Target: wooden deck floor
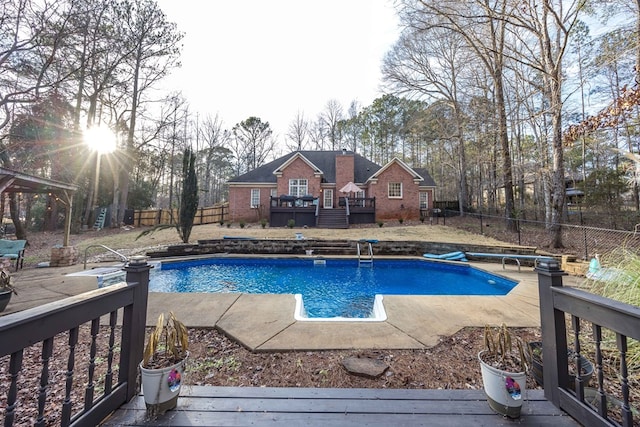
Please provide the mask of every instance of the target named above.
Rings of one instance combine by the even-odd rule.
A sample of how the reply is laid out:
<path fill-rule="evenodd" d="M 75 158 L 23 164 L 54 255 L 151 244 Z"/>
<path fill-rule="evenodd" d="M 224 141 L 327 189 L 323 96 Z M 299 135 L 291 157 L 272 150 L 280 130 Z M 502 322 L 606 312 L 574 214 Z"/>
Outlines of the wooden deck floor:
<path fill-rule="evenodd" d="M 206 387 L 189 386 L 182 390 L 177 409 L 153 420 L 147 419 L 143 397 L 138 397 L 121 408 L 105 422 L 104 426 L 255 426 L 267 425 L 312 426 L 486 426 L 518 425 L 523 426 L 580 426 L 577 422 L 544 399 L 542 390 L 530 390 L 526 393 L 521 416 L 518 420 L 506 419 L 490 410 L 482 390 L 437 390 L 274 388 Z"/>

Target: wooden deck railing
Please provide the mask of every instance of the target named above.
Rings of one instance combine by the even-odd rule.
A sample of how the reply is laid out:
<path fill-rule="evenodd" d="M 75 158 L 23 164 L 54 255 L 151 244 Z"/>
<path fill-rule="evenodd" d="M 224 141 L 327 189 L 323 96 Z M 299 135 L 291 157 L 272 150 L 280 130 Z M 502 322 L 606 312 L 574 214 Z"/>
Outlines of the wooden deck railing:
<path fill-rule="evenodd" d="M 7 394 L 0 397 L 5 404 L 1 405 L 4 413 L 4 426 L 23 425 L 26 419 L 17 419 L 22 405 L 33 407 L 35 402 L 24 402 L 25 396 L 19 399 L 19 388 L 24 377 L 39 378 L 38 394 L 34 397 L 38 411 L 29 422 L 37 426 L 52 425 L 51 413 L 55 412 L 61 426 L 79 426 L 98 425 L 106 416 L 136 395 L 137 391 L 136 384 L 138 365 L 142 358 L 144 342 L 150 265 L 143 260 L 132 260 L 125 268 L 127 282 L 103 288 L 31 309 L 0 317 L 0 358 L 8 362 L 8 384 L 2 384 Z M 63 378 L 65 385 L 61 407 L 50 409 L 60 401 L 60 396 L 49 396 L 51 376 L 50 367 L 54 358 L 66 356 L 53 353 L 55 340 L 64 339 L 57 335 L 62 335 L 68 341 L 66 367 Z M 84 391 L 79 393 L 74 379 L 81 375 L 78 371 L 85 367 L 76 366 L 78 339 L 80 330 L 83 325 L 90 325 L 89 363 L 86 369 Z M 22 368 L 26 350 L 34 345 L 41 346 L 40 372 L 24 372 Z M 96 345 L 102 316 L 108 325 L 109 345 L 104 354 L 98 354 Z M 107 366 L 99 385 L 95 372 L 97 358 L 104 360 Z M 84 394 L 83 405 L 73 401 L 78 394 Z M 118 317 L 122 323 L 120 334 L 116 333 Z M 114 356 L 119 347 L 119 358 Z"/>
<path fill-rule="evenodd" d="M 627 356 L 629 339 L 640 340 L 640 308 L 586 292 L 580 289 L 563 287 L 562 278 L 565 274 L 559 267 L 556 260 L 540 262 L 537 267 L 539 282 L 539 293 L 543 350 L 542 358 L 544 365 L 543 373 L 545 397 L 585 426 L 604 426 L 619 425 L 631 427 L 640 421 L 631 406 Z M 595 364 L 595 390 L 594 397 L 587 398 L 583 381 L 579 375 L 574 375 L 575 383 L 569 383 L 569 349 L 577 367 L 581 355 L 585 356 Z M 617 363 L 617 376 L 605 375 L 608 363 Z M 612 350 L 604 345 L 607 341 L 616 343 Z M 605 359 L 604 352 L 614 352 L 612 356 Z M 613 396 L 610 390 L 618 390 L 618 396 Z"/>

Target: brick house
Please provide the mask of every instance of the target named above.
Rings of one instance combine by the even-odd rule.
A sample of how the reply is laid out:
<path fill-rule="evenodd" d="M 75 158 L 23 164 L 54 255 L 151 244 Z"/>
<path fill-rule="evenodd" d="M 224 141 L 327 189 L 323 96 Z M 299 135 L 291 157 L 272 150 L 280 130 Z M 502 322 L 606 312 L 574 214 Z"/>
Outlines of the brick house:
<path fill-rule="evenodd" d="M 399 159 L 395 158 L 382 167 L 358 154 L 343 150 L 339 151 L 299 151 L 293 152 L 229 181 L 229 208 L 232 221 L 256 222 L 264 218 L 268 220 L 271 226 L 285 226 L 291 219 L 298 226 L 337 228 L 347 228 L 349 224 L 374 223 L 379 220 L 401 219 L 416 220 L 423 216 L 433 207 L 435 184 L 426 169 L 410 167 Z M 358 187 L 347 193 L 340 191 L 350 182 Z"/>

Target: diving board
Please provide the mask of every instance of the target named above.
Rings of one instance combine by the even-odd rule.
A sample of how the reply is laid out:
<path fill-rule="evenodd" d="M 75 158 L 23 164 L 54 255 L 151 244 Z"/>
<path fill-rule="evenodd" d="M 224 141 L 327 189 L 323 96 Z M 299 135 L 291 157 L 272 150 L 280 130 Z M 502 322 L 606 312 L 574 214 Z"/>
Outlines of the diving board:
<path fill-rule="evenodd" d="M 471 257 L 484 258 L 500 258 L 502 261 L 502 266 L 505 270 L 505 261 L 508 260 L 515 261 L 518 266 L 518 271 L 520 271 L 521 265 L 520 260 L 534 260 L 534 267 L 537 267 L 538 262 L 543 261 L 547 261 L 554 260 L 554 258 L 550 256 L 536 255 L 507 254 L 503 253 L 487 253 L 471 252 L 467 252 L 466 255 Z"/>

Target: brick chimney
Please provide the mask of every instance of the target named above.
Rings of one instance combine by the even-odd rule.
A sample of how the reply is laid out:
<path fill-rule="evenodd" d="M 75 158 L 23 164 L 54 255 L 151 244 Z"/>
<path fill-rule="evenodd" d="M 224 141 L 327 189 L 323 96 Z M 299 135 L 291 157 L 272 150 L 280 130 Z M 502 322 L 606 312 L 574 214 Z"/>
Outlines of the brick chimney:
<path fill-rule="evenodd" d="M 336 175 L 336 190 L 337 192 L 349 182 L 354 182 L 354 154 L 343 149 L 342 152 L 337 154 L 335 159 Z"/>

